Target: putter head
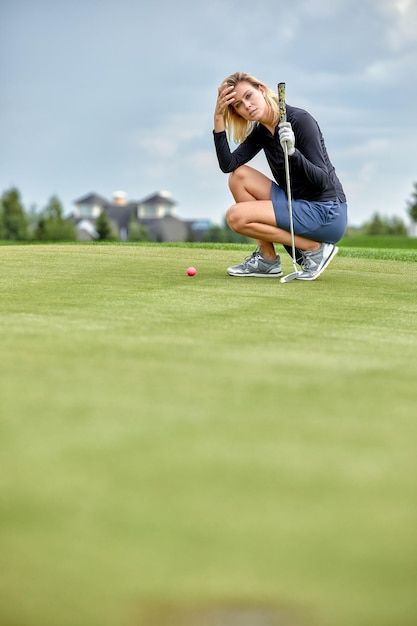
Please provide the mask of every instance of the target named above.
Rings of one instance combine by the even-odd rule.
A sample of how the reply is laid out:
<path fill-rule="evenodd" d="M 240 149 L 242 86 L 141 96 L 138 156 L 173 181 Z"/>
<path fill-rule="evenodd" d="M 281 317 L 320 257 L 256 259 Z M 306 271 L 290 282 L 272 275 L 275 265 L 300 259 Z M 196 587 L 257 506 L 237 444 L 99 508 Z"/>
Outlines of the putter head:
<path fill-rule="evenodd" d="M 302 272 L 296 271 L 292 273 L 285 276 L 280 279 L 280 283 L 286 283 L 291 281 L 297 278 L 297 276 Z"/>

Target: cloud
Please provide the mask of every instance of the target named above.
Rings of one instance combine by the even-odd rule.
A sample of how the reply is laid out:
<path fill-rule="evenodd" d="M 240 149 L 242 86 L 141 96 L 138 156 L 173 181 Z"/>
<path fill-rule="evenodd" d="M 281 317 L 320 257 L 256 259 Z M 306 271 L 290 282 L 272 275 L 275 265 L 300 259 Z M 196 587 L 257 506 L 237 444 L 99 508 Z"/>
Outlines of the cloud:
<path fill-rule="evenodd" d="M 407 50 L 411 47 L 416 50 L 416 40 L 415 33 L 417 21 L 417 5 L 415 0 L 392 0 L 388 2 L 377 3 L 377 5 L 383 14 L 387 29 L 388 41 L 392 52 L 396 53 Z"/>
<path fill-rule="evenodd" d="M 373 155 L 379 155 L 383 152 L 386 152 L 390 147 L 390 142 L 388 138 L 382 137 L 373 137 L 375 138 L 365 139 L 365 141 L 362 139 L 355 143 L 345 150 L 345 154 L 351 157 L 355 157 L 362 156 L 369 157 Z"/>
<path fill-rule="evenodd" d="M 212 139 L 212 119 L 218 83 L 230 73 L 240 69 L 254 74 L 272 86 L 284 79 L 289 103 L 308 109 L 319 122 L 338 173 L 348 194 L 352 215 L 364 216 L 388 199 L 391 209 L 403 214 L 404 199 L 409 196 L 415 176 L 414 156 L 417 134 L 415 117 L 417 50 L 415 31 L 417 4 L 414 0 L 297 0 L 287 3 L 265 0 L 213 0 L 209 4 L 186 0 L 140 3 L 135 0 L 78 0 L 65 4 L 50 0 L 3 2 L 0 7 L 0 137 L 0 193 L 12 180 L 22 191 L 28 203 L 42 204 L 55 191 L 66 204 L 91 189 L 108 196 L 116 188 L 125 188 L 130 197 L 142 197 L 159 189 L 170 189 L 178 203 L 178 214 L 220 218 L 230 201 L 227 179 L 218 169 Z M 270 174 L 261 155 L 252 164 Z"/>

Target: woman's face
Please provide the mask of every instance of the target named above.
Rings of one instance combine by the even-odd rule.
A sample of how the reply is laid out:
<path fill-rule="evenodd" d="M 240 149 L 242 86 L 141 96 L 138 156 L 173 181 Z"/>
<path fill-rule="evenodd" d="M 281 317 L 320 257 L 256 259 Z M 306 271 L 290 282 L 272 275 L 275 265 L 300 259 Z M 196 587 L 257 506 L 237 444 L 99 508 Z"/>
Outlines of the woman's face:
<path fill-rule="evenodd" d="M 246 120 L 251 121 L 263 121 L 268 115 L 269 109 L 265 100 L 262 86 L 257 88 L 248 82 L 244 81 L 237 84 L 235 88 L 235 100 L 231 105 L 237 114 Z"/>

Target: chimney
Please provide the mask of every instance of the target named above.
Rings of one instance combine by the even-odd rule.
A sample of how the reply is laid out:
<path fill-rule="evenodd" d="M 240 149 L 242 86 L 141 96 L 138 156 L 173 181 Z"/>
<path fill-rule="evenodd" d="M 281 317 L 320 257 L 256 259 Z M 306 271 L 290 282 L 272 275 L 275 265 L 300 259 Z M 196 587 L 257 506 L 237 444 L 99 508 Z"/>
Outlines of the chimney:
<path fill-rule="evenodd" d="M 123 191 L 115 191 L 113 194 L 113 204 L 117 206 L 126 206 L 127 204 L 127 193 Z"/>

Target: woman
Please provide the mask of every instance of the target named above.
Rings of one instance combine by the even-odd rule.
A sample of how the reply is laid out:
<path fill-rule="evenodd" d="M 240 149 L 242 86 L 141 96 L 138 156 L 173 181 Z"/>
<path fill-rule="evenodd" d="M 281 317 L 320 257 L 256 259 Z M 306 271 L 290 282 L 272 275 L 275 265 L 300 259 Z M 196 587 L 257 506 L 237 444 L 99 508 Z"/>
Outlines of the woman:
<path fill-rule="evenodd" d="M 287 196 L 283 144 L 287 142 L 290 171 L 294 236 L 297 261 L 304 270 L 297 275 L 298 280 L 315 280 L 326 268 L 339 249 L 334 244 L 342 238 L 347 225 L 347 208 L 345 194 L 328 155 L 320 128 L 312 116 L 306 111 L 287 105 L 287 122 L 279 122 L 278 96 L 261 81 L 245 73 L 238 72 L 226 78 L 219 88 L 214 117 L 214 141 L 220 168 L 224 173 L 230 173 L 229 186 L 236 203 L 227 210 L 226 221 L 234 231 L 257 240 L 258 249 L 240 265 L 228 268 L 230 276 L 282 276 L 280 257 L 276 254 L 274 243 L 282 243 L 291 254 L 291 238 Z M 246 165 L 262 149 L 265 153 L 274 181 L 258 171 Z M 226 130 L 239 145 L 234 151 L 230 150 Z"/>

